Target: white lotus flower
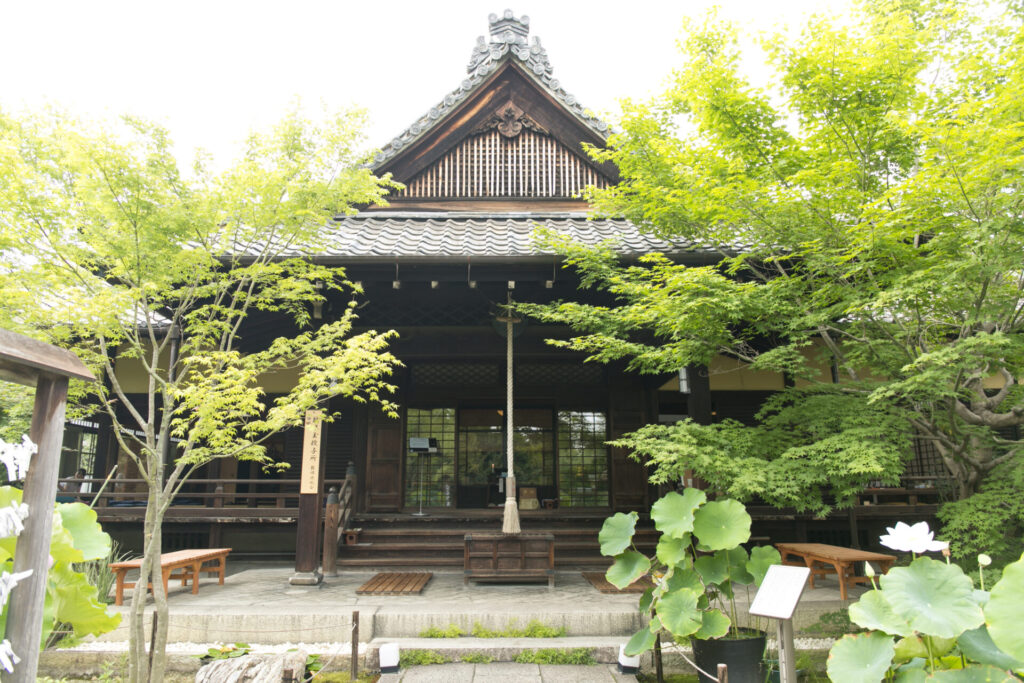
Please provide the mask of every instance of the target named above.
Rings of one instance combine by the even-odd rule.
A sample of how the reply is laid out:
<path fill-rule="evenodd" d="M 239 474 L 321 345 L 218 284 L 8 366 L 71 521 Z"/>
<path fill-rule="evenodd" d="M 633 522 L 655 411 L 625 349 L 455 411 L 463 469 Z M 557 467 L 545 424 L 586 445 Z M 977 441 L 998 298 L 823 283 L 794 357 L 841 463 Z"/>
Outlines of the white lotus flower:
<path fill-rule="evenodd" d="M 22 443 L 16 443 L 12 444 L 0 439 L 0 463 L 6 466 L 9 481 L 17 481 L 24 478 L 32 455 L 38 451 L 38 447 L 27 436 L 23 436 Z"/>
<path fill-rule="evenodd" d="M 14 666 L 22 660 L 13 652 L 10 640 L 4 639 L 0 644 L 0 666 L 9 673 L 13 673 Z"/>
<path fill-rule="evenodd" d="M 24 529 L 23 520 L 28 517 L 29 511 L 27 504 L 12 502 L 7 507 L 0 507 L 0 538 L 15 537 L 19 535 Z"/>
<path fill-rule="evenodd" d="M 983 553 L 978 555 L 978 564 L 982 567 L 987 567 L 991 565 L 992 561 L 991 557 Z"/>
<path fill-rule="evenodd" d="M 886 527 L 889 533 L 880 537 L 880 541 L 883 546 L 899 551 L 917 554 L 932 551 L 940 551 L 949 547 L 947 542 L 933 540 L 934 533 L 929 530 L 927 522 L 922 521 L 911 526 L 899 521 L 894 528 Z"/>
<path fill-rule="evenodd" d="M 7 602 L 10 593 L 17 583 L 23 580 L 31 575 L 33 570 L 29 570 L 12 574 L 5 571 L 0 575 L 0 611 Z"/>

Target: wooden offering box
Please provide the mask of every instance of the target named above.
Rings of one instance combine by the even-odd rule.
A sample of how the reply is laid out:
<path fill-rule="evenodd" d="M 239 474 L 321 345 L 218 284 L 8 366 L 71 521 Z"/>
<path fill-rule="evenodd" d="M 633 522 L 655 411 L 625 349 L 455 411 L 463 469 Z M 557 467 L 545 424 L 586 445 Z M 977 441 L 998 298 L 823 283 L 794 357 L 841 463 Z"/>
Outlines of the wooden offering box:
<path fill-rule="evenodd" d="M 464 585 L 470 580 L 487 581 L 524 581 L 547 580 L 549 589 L 554 587 L 554 538 L 552 534 L 521 533 L 517 535 L 507 535 L 499 533 L 473 533 L 465 535 L 464 573 Z"/>

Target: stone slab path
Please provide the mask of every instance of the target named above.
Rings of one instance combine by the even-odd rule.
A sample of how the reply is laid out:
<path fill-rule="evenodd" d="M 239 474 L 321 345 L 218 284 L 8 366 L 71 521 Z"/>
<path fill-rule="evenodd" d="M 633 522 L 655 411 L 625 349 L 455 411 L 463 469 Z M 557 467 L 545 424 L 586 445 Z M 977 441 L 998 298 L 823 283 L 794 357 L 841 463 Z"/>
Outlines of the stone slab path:
<path fill-rule="evenodd" d="M 636 676 L 620 674 L 615 665 L 578 666 L 574 665 L 547 665 L 508 663 L 476 664 L 457 663 L 414 667 L 396 674 L 383 674 L 377 683 L 601 683 L 636 682 Z"/>

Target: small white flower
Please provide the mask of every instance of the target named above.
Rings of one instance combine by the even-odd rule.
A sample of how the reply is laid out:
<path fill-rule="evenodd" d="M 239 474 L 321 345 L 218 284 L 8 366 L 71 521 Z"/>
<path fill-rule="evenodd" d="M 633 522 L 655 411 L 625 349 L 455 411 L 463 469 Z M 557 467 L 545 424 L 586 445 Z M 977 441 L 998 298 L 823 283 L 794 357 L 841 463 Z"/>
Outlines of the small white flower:
<path fill-rule="evenodd" d="M 5 571 L 0 575 L 0 611 L 6 604 L 10 593 L 17 583 L 32 575 L 32 570 L 28 570 L 12 574 Z"/>
<path fill-rule="evenodd" d="M 869 562 L 864 562 L 864 572 L 866 577 L 870 578 L 875 576 L 875 572 L 872 566 Z"/>
<path fill-rule="evenodd" d="M 979 566 L 983 567 L 987 567 L 991 565 L 992 561 L 991 557 L 986 554 L 982 553 L 979 554 L 977 559 Z"/>
<path fill-rule="evenodd" d="M 899 551 L 918 554 L 930 551 L 940 551 L 948 547 L 948 543 L 933 540 L 934 533 L 929 530 L 927 522 L 922 521 L 911 526 L 899 521 L 894 528 L 886 527 L 889 533 L 880 537 L 880 541 L 883 546 Z"/>
<path fill-rule="evenodd" d="M 13 673 L 14 666 L 22 660 L 13 652 L 10 640 L 4 639 L 0 644 L 0 666 L 9 673 Z"/>
<path fill-rule="evenodd" d="M 0 462 L 6 467 L 9 481 L 17 481 L 24 478 L 32 455 L 38 451 L 38 447 L 27 436 L 23 436 L 21 444 L 10 444 L 0 438 Z"/>
<path fill-rule="evenodd" d="M 11 502 L 9 506 L 4 507 L 0 507 L 0 538 L 15 537 L 19 535 L 24 529 L 23 520 L 28 517 L 29 511 L 27 504 L 21 503 Z"/>

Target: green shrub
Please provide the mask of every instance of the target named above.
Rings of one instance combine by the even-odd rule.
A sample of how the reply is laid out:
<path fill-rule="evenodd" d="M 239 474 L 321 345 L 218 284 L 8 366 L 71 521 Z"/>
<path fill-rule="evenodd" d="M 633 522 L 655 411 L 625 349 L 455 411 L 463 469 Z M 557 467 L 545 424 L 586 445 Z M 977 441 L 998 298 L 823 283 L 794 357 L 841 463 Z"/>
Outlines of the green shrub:
<path fill-rule="evenodd" d="M 479 638 L 523 637 L 536 638 L 547 638 L 564 637 L 568 631 L 563 627 L 554 627 L 548 626 L 537 620 L 532 620 L 523 628 L 519 628 L 511 621 L 507 627 L 499 631 L 488 629 L 476 621 L 470 635 Z"/>
<path fill-rule="evenodd" d="M 977 554 L 986 553 L 994 560 L 991 570 L 997 570 L 1019 558 L 1024 533 L 1024 498 L 1019 494 L 1024 488 L 1024 458 L 1017 457 L 993 469 L 981 485 L 978 492 L 966 499 L 942 504 L 937 515 L 943 525 L 940 537 L 949 542 L 953 558 L 968 572 L 977 570 Z"/>
<path fill-rule="evenodd" d="M 520 663 L 586 665 L 591 665 L 596 663 L 589 648 L 574 648 L 572 649 L 552 649 L 524 650 L 516 657 L 515 662 Z"/>

